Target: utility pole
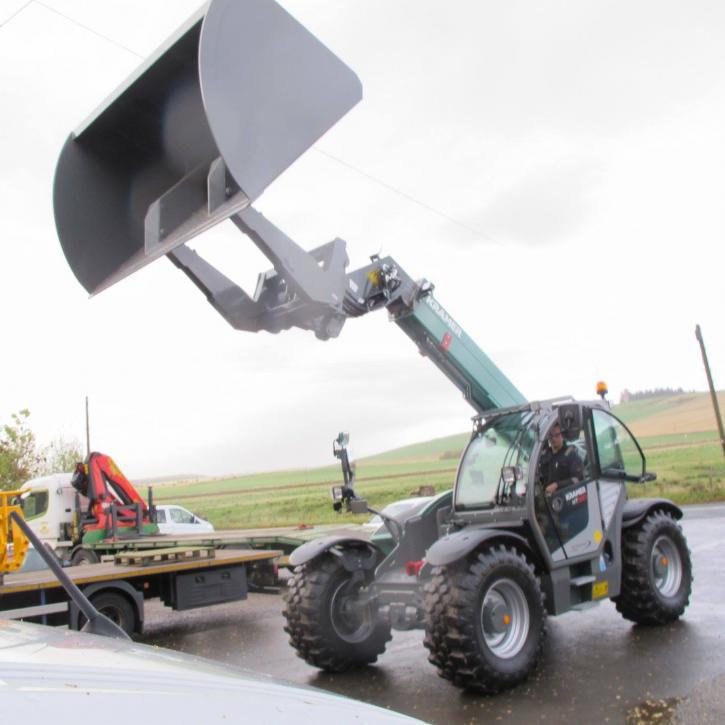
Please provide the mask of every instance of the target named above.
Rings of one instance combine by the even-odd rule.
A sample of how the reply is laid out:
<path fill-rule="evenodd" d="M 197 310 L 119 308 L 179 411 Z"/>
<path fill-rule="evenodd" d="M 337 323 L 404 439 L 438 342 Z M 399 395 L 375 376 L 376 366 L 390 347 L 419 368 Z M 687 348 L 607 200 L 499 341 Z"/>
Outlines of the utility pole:
<path fill-rule="evenodd" d="M 85 412 L 86 434 L 86 457 L 88 457 L 90 453 L 90 445 L 89 412 L 89 399 L 87 395 L 85 398 Z"/>
<path fill-rule="evenodd" d="M 695 334 L 700 346 L 704 365 L 707 377 L 713 406 L 719 433 L 721 445 L 723 449 L 723 453 L 725 456 L 725 434 L 717 397 L 709 365 L 703 338 L 699 324 L 696 327 Z"/>

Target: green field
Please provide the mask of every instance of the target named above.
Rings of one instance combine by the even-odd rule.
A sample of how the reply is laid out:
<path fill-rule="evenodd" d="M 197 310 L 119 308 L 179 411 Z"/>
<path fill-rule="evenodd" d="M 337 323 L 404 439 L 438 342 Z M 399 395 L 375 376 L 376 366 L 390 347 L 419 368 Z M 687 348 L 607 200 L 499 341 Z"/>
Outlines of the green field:
<path fill-rule="evenodd" d="M 637 436 L 647 458 L 647 469 L 658 474 L 657 482 L 630 486 L 630 496 L 663 496 L 680 503 L 725 500 L 725 460 L 717 435 L 709 397 L 703 393 L 687 393 L 614 406 L 613 411 L 631 427 Z M 319 468 L 281 471 L 158 487 L 155 492 L 156 502 L 178 502 L 210 520 L 218 529 L 360 521 L 366 518 L 337 514 L 332 510 L 329 487 L 341 481 L 340 467 L 331 465 Z M 395 500 L 417 494 L 419 486 L 432 486 L 437 493 L 452 487 L 458 458 L 469 437 L 466 432 L 385 452 L 357 462 L 357 491 L 374 507 L 382 507 Z"/>

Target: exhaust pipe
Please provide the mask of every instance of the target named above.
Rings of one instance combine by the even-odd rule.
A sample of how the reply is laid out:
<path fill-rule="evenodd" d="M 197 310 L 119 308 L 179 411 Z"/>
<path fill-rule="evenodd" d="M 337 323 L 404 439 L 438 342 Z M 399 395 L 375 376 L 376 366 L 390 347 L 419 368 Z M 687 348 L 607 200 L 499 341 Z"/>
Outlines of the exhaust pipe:
<path fill-rule="evenodd" d="M 66 259 L 82 287 L 94 295 L 158 258 L 167 255 L 208 228 L 246 209 L 264 189 L 363 97 L 358 76 L 273 0 L 212 0 L 183 26 L 67 138 L 57 165 L 53 190 L 56 227 Z"/>

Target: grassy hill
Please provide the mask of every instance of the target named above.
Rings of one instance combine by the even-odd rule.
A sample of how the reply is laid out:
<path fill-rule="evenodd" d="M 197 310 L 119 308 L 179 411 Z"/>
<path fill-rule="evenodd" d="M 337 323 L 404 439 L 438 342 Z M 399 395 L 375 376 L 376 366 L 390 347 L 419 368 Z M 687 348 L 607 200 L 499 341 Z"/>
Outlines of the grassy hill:
<path fill-rule="evenodd" d="M 470 433 L 462 433 L 454 435 L 427 441 L 395 449 L 362 459 L 359 463 L 374 464 L 378 463 L 410 461 L 439 460 L 445 458 L 456 460 L 470 438 Z"/>
<path fill-rule="evenodd" d="M 684 393 L 670 396 L 659 396 L 643 400 L 631 401 L 614 407 L 613 412 L 624 421 L 638 438 L 648 438 L 660 436 L 707 434 L 717 435 L 716 421 L 709 393 Z M 718 392 L 718 400 L 721 410 L 725 409 L 725 392 Z"/>
<path fill-rule="evenodd" d="M 630 486 L 632 496 L 666 496 L 678 502 L 725 500 L 725 467 L 709 393 L 684 393 L 630 402 L 613 407 L 613 412 L 629 426 L 638 438 L 646 456 L 648 470 L 657 471 L 658 479 L 653 484 Z M 290 470 L 164 486 L 155 491 L 157 502 L 178 502 L 186 505 L 221 528 L 266 526 L 341 521 L 330 506 L 329 487 L 341 480 L 339 466 L 332 465 L 313 469 Z M 357 461 L 357 486 L 359 493 L 378 506 L 415 494 L 420 486 L 431 486 L 438 492 L 452 487 L 458 459 L 469 437 L 467 432 L 388 451 Z M 719 393 L 720 404 L 725 409 L 725 393 Z"/>

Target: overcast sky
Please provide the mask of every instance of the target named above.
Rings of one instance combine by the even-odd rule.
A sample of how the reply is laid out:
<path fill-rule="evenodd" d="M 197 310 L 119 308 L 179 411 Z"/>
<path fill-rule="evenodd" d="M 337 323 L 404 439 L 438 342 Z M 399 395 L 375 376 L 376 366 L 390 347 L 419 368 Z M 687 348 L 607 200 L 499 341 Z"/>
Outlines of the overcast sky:
<path fill-rule="evenodd" d="M 725 172 L 725 4 L 713 1 L 491 0 L 284 0 L 281 4 L 356 72 L 363 84 L 363 101 L 266 190 L 255 206 L 304 247 L 311 248 L 339 236 L 346 240 L 353 268 L 378 251 L 395 257 L 412 276 L 433 280 L 437 298 L 528 398 L 593 397 L 596 380 L 605 379 L 616 401 L 620 391 L 668 386 L 707 389 L 694 327 L 701 323 L 716 383 L 725 386 L 723 254 Z M 182 473 L 219 474 L 330 463 L 331 440 L 339 430 L 349 430 L 359 456 L 467 429 L 473 411 L 451 384 L 381 312 L 348 322 L 339 339 L 322 343 L 309 332 L 248 334 L 229 328 L 184 275 L 163 258 L 90 301 L 65 261 L 54 229 L 51 188 L 58 152 L 69 133 L 194 11 L 197 0 L 0 0 L 0 307 L 2 314 L 0 421 L 24 406 L 42 443 L 61 435 L 84 440 L 84 397 L 91 397 L 91 447 L 112 455 L 130 477 Z M 249 290 L 269 262 L 227 221 L 191 244 Z"/>

